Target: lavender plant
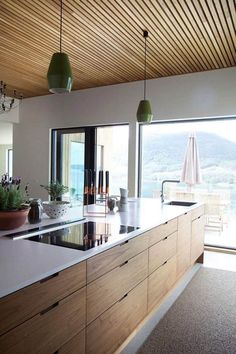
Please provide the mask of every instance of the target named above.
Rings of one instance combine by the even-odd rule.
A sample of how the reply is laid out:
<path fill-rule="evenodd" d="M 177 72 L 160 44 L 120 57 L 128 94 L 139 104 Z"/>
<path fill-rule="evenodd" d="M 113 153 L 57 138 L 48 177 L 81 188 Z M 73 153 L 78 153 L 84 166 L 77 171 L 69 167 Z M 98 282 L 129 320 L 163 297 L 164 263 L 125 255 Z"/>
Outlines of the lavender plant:
<path fill-rule="evenodd" d="M 23 188 L 22 189 L 21 182 L 21 178 L 19 177 L 9 177 L 9 175 L 8 174 L 4 174 L 1 179 L 0 186 L 0 210 L 3 211 L 19 210 L 27 208 L 28 206 L 27 201 L 28 203 L 28 185 L 27 185 Z"/>

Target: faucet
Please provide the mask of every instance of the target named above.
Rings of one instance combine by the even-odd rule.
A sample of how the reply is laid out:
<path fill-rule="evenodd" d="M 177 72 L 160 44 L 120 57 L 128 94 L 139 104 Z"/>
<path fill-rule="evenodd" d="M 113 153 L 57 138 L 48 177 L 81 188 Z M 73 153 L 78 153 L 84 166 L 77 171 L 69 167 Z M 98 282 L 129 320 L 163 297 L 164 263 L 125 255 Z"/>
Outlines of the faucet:
<path fill-rule="evenodd" d="M 168 180 L 163 180 L 161 186 L 161 193 L 160 195 L 161 199 L 161 203 L 164 203 L 164 195 L 163 188 L 164 190 L 164 185 L 166 182 L 171 183 L 180 183 L 180 180 L 170 180 L 166 179 Z"/>

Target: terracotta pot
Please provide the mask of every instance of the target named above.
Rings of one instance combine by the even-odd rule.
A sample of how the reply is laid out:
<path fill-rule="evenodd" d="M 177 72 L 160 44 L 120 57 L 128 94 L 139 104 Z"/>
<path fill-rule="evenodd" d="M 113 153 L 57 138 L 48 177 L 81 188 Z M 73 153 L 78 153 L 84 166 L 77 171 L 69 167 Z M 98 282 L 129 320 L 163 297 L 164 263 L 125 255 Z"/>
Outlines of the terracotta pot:
<path fill-rule="evenodd" d="M 21 226 L 25 223 L 27 216 L 29 212 L 29 208 L 27 209 L 18 210 L 12 211 L 0 211 L 0 230 L 9 230 L 17 228 Z"/>

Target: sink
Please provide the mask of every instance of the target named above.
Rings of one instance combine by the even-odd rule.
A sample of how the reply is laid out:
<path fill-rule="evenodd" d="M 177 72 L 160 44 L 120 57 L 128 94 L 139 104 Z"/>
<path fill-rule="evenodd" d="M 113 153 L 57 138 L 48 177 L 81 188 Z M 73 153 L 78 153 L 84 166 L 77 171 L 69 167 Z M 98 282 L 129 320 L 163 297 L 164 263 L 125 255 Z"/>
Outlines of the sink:
<path fill-rule="evenodd" d="M 192 206 L 196 204 L 196 202 L 180 201 L 172 201 L 164 203 L 166 205 L 180 206 L 184 206 L 188 207 Z"/>

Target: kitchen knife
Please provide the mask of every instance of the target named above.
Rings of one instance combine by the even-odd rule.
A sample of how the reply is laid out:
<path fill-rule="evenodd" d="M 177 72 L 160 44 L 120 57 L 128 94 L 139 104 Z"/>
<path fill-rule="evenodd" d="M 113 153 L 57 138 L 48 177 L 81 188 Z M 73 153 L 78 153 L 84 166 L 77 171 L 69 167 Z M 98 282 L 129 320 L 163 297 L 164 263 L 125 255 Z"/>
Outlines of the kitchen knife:
<path fill-rule="evenodd" d="M 84 174 L 84 193 L 87 194 L 88 194 L 88 171 L 89 170 L 85 169 Z"/>
<path fill-rule="evenodd" d="M 109 171 L 106 171 L 105 174 L 106 183 L 106 187 L 105 191 L 108 195 L 109 193 Z"/>

